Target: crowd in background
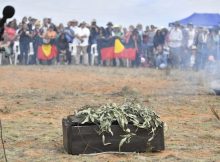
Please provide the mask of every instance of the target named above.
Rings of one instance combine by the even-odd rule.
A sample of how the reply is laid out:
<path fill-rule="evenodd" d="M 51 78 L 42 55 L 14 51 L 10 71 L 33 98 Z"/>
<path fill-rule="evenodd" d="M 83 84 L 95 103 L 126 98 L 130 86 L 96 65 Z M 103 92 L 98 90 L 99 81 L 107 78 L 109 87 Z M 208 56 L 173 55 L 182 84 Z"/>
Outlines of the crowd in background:
<path fill-rule="evenodd" d="M 90 23 L 82 22 L 80 23 L 76 20 L 71 20 L 65 25 L 61 23 L 59 24 L 54 24 L 51 18 L 45 18 L 41 21 L 31 17 L 24 17 L 20 23 L 15 19 L 7 23 L 5 27 L 4 40 L 0 42 L 0 64 L 3 64 L 3 59 L 9 58 L 9 63 L 13 63 L 23 65 L 43 64 L 44 62 L 38 57 L 39 47 L 43 44 L 51 44 L 57 47 L 57 53 L 56 57 L 46 61 L 47 64 L 81 64 L 88 65 L 111 66 L 149 67 L 161 69 L 168 67 L 186 69 L 192 68 L 198 70 L 204 68 L 207 63 L 218 61 L 220 57 L 219 51 L 220 47 L 220 36 L 218 28 L 210 28 L 196 27 L 191 24 L 183 26 L 178 23 L 171 24 L 169 28 L 158 28 L 153 25 L 144 27 L 142 24 L 132 25 L 125 27 L 108 22 L 105 27 L 99 26 L 95 19 Z M 136 60 L 131 60 L 115 59 L 104 61 L 102 60 L 100 48 L 99 44 L 104 40 L 107 40 L 113 37 L 117 37 L 124 43 L 131 42 L 136 50 Z M 97 53 L 95 61 L 93 62 L 94 52 L 92 47 L 96 47 Z M 18 50 L 19 54 L 15 54 Z"/>

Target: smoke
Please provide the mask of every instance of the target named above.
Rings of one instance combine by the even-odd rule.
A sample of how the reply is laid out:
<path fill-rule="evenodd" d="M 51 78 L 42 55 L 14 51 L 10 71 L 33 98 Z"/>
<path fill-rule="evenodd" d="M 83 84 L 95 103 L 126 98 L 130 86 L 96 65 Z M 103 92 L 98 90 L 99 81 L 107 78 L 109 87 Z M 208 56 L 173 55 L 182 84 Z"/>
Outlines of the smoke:
<path fill-rule="evenodd" d="M 205 69 L 204 74 L 204 79 L 206 87 L 210 89 L 211 90 L 212 90 L 216 93 L 220 92 L 220 61 L 217 61 L 213 62 L 208 62 Z"/>

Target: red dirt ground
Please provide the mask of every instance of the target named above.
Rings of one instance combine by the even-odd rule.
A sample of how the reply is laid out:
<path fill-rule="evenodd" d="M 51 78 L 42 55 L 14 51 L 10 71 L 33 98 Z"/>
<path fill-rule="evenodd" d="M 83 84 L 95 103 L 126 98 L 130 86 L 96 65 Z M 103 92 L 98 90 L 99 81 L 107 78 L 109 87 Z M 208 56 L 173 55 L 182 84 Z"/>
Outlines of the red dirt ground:
<path fill-rule="evenodd" d="M 219 112 L 220 101 L 218 96 L 210 95 L 207 88 L 204 83 L 204 79 L 200 73 L 188 71 L 172 71 L 168 77 L 164 71 L 148 69 L 136 69 L 71 66 L 4 66 L 0 68 L 0 116 L 3 126 L 3 134 L 8 160 L 21 162 L 28 161 L 53 161 L 61 162 L 59 161 L 110 162 L 169 161 L 220 161 L 220 123 L 214 116 L 210 110 L 210 106 L 214 108 Z M 88 104 L 92 105 L 103 104 L 107 102 L 114 102 L 119 103 L 123 102 L 125 98 L 132 95 L 136 95 L 146 106 L 152 106 L 155 111 L 161 116 L 161 120 L 165 122 L 167 126 L 165 136 L 166 150 L 158 153 L 128 153 L 124 154 L 108 153 L 93 155 L 83 155 L 75 156 L 69 155 L 64 151 L 62 143 L 62 130 L 61 123 L 62 119 L 83 106 Z M 0 147 L 0 161 L 4 161 L 2 147 Z"/>

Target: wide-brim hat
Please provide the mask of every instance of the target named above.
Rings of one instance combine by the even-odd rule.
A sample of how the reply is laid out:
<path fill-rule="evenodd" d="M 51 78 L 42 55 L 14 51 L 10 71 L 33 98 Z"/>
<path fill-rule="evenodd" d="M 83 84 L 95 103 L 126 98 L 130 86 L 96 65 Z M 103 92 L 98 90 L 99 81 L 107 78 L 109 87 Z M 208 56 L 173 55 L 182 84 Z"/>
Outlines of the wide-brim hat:
<path fill-rule="evenodd" d="M 70 22 L 74 23 L 78 23 L 79 22 L 75 19 L 71 20 Z"/>
<path fill-rule="evenodd" d="M 84 21 L 83 21 L 79 24 L 84 25 L 88 24 Z"/>
<path fill-rule="evenodd" d="M 113 28 L 121 28 L 121 26 L 119 25 L 114 25 Z"/>
<path fill-rule="evenodd" d="M 35 26 L 41 26 L 41 24 L 40 20 L 38 20 L 35 22 Z"/>
<path fill-rule="evenodd" d="M 107 25 L 108 26 L 113 26 L 113 23 L 112 22 L 108 22 Z"/>

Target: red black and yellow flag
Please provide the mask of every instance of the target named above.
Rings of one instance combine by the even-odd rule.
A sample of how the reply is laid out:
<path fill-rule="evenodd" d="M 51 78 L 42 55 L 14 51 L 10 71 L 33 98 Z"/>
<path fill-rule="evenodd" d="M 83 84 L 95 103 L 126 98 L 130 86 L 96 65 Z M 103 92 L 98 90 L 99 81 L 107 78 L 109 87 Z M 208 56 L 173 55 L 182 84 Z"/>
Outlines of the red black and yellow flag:
<path fill-rule="evenodd" d="M 45 60 L 50 60 L 56 57 L 57 55 L 57 49 L 55 45 L 48 44 L 44 44 L 38 47 L 38 59 L 40 60 L 47 61 Z"/>
<path fill-rule="evenodd" d="M 123 44 L 119 38 L 112 38 L 110 39 L 103 39 L 100 46 L 101 52 L 101 57 L 103 61 L 105 60 L 109 60 L 117 58 L 129 59 L 130 60 L 135 60 L 136 56 L 136 50 L 132 44 Z"/>

